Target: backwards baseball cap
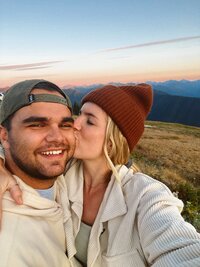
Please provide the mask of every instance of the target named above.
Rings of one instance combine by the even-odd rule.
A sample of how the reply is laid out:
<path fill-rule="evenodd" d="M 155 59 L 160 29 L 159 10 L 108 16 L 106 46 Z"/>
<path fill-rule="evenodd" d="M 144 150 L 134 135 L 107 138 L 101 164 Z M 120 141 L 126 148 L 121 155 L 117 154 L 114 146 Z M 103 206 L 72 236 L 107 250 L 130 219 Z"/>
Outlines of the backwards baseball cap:
<path fill-rule="evenodd" d="M 71 110 L 72 110 L 71 103 L 67 95 L 56 85 L 48 81 L 40 79 L 36 79 L 32 80 L 26 80 L 18 83 L 9 88 L 9 89 L 5 94 L 1 103 L 0 112 L 0 124 L 2 124 L 7 118 L 13 114 L 18 110 L 33 103 L 38 102 L 47 102 L 58 103 L 62 104 L 66 106 Z M 59 92 L 61 96 L 50 94 L 31 94 L 31 91 L 36 88 L 39 89 L 46 88 L 48 91 L 48 87 L 51 91 L 54 91 Z"/>

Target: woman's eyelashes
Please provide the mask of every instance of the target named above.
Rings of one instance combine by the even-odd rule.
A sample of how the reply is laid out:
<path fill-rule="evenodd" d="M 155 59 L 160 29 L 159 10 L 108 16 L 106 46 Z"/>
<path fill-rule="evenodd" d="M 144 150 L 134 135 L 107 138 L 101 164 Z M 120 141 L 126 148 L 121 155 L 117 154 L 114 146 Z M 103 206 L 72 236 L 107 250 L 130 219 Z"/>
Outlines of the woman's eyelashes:
<path fill-rule="evenodd" d="M 89 125 L 94 125 L 94 124 L 89 118 L 87 121 L 88 126 Z"/>

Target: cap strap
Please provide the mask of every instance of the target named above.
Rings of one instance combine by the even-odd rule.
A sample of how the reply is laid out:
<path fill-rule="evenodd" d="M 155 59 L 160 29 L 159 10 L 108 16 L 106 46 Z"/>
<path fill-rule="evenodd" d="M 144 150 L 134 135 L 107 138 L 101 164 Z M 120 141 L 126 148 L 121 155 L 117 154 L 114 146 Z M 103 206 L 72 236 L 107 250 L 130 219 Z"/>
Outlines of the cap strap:
<path fill-rule="evenodd" d="M 29 104 L 36 102 L 49 102 L 58 103 L 68 106 L 70 109 L 71 107 L 69 100 L 63 97 L 57 96 L 58 95 L 46 94 L 31 94 L 27 97 L 29 97 Z"/>

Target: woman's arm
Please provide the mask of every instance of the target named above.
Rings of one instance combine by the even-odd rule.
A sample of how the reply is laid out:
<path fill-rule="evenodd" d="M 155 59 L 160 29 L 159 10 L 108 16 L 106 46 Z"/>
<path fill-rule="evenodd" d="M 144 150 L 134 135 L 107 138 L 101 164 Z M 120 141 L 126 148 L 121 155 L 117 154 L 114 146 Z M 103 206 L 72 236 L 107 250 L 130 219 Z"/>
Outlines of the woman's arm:
<path fill-rule="evenodd" d="M 143 192 L 137 212 L 138 212 L 138 227 L 140 239 L 145 256 L 148 262 L 154 267 L 167 266 L 200 266 L 200 236 L 192 225 L 184 221 L 184 220 L 180 214 L 180 210 L 182 209 L 182 202 L 174 197 L 167 187 L 158 182 L 152 182 L 148 179 L 145 180 L 149 182 L 144 188 Z M 142 185 L 142 175 L 137 188 Z"/>
<path fill-rule="evenodd" d="M 5 157 L 4 150 L 1 144 L 0 142 L 0 203 L 3 195 L 5 191 L 9 190 L 12 198 L 14 199 L 17 204 L 22 204 L 22 192 L 17 184 L 16 180 L 14 178 L 10 172 L 5 168 Z M 1 212 L 1 207 L 0 209 L 0 214 Z"/>
<path fill-rule="evenodd" d="M 22 192 L 19 187 L 15 179 L 7 169 L 5 168 L 3 159 L 0 156 L 0 199 L 2 199 L 2 195 L 6 192 L 5 191 L 9 190 L 12 198 L 14 199 L 17 204 L 22 204 Z"/>
<path fill-rule="evenodd" d="M 2 212 L 2 197 L 6 190 L 9 190 L 10 192 L 11 197 L 13 198 L 17 205 L 18 203 L 19 205 L 23 203 L 22 200 L 22 193 L 14 178 L 5 167 L 4 164 L 4 160 L 0 151 L 0 222 L 1 224 Z"/>

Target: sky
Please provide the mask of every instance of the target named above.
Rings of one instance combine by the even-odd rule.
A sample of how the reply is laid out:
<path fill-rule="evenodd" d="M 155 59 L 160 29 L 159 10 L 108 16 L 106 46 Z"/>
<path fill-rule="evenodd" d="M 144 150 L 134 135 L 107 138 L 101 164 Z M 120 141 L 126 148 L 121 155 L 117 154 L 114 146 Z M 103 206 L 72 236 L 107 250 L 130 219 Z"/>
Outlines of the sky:
<path fill-rule="evenodd" d="M 193 80 L 200 79 L 200 0 L 194 0 L 87 0 L 0 0 L 0 88 L 4 88 L 22 80 L 40 78 L 54 82 L 60 86 L 83 85 L 114 82 L 131 82 L 162 81 L 174 79 L 179 80 L 184 79 Z"/>

